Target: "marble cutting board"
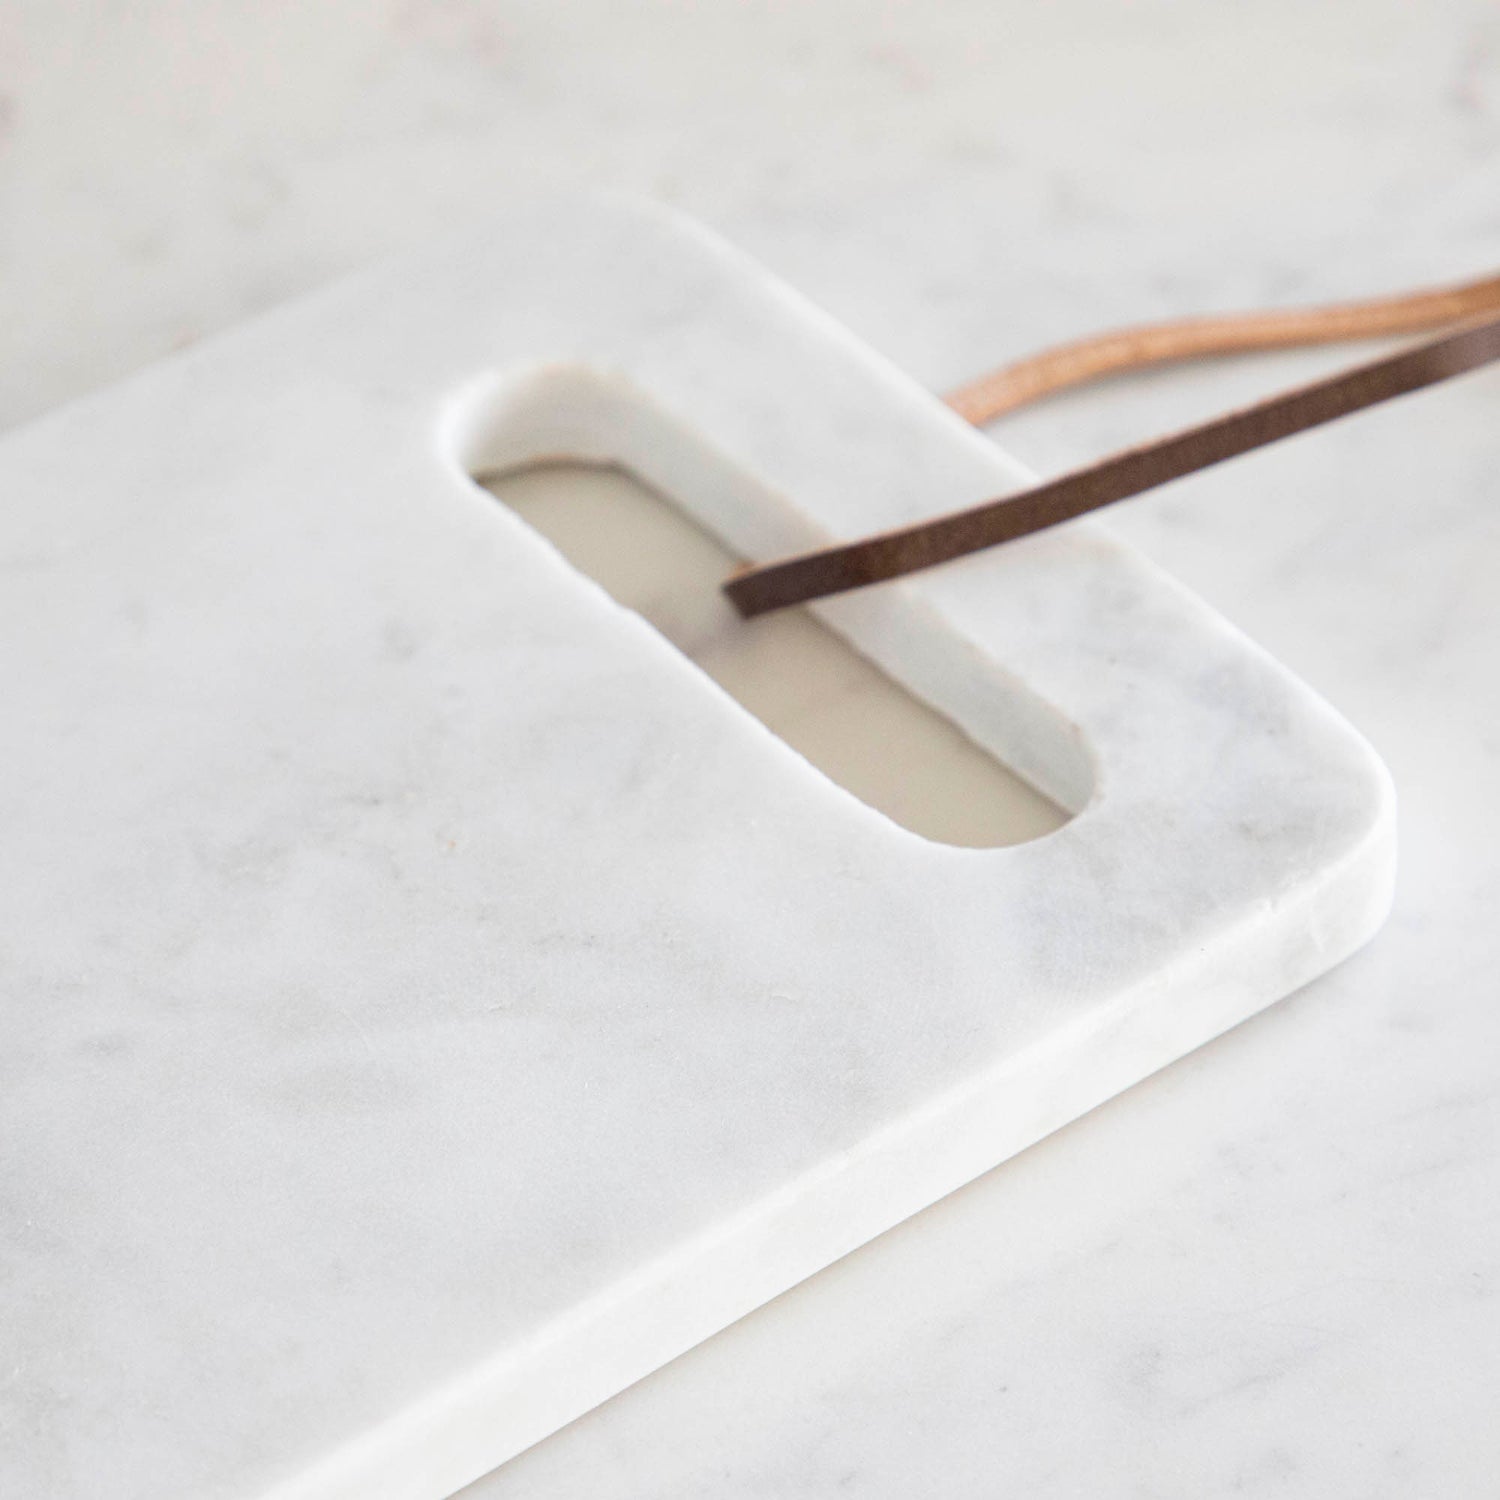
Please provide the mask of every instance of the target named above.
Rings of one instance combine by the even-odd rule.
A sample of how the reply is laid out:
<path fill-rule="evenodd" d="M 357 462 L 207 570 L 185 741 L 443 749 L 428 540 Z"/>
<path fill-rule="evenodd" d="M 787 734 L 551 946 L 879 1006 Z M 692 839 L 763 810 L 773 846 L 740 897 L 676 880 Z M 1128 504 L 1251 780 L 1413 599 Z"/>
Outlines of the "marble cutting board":
<path fill-rule="evenodd" d="M 830 1261 L 1325 970 L 1370 937 L 1388 907 L 1394 855 L 1392 791 L 1379 759 L 1329 707 L 1187 592 L 1095 525 L 1081 524 L 819 608 L 823 621 L 1076 817 L 1021 848 L 965 849 L 922 840 L 831 783 L 470 479 L 557 456 L 622 464 L 677 500 L 739 556 L 762 558 L 964 504 L 1027 481 L 1019 465 L 733 249 L 660 210 L 590 199 L 525 205 L 459 242 L 344 283 L 0 440 L 0 1494 L 43 1500 L 438 1500 Z"/>

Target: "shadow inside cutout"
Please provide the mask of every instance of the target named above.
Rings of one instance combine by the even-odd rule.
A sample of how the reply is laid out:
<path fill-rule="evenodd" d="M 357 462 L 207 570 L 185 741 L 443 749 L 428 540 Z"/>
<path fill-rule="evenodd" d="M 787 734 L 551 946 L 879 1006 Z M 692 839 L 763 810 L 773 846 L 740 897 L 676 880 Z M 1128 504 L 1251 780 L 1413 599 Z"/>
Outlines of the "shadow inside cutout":
<path fill-rule="evenodd" d="M 983 749 L 950 720 L 923 702 L 802 608 L 741 621 L 718 588 L 740 560 L 669 501 L 619 466 L 570 461 L 538 464 L 481 479 L 484 486 L 622 604 L 639 614 L 793 749 L 860 800 L 916 834 L 942 844 L 971 847 L 1011 846 L 1048 834 L 1069 820 L 1067 814 Z"/>

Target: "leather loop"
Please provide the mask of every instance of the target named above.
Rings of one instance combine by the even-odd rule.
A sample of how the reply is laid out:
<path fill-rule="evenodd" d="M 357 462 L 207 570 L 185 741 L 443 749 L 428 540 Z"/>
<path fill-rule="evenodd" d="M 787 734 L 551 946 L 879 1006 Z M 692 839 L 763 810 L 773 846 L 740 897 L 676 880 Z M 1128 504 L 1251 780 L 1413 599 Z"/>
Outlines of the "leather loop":
<path fill-rule="evenodd" d="M 1266 311 L 1184 319 L 1120 329 L 1063 344 L 998 369 L 948 394 L 946 401 L 972 424 L 983 425 L 1007 412 L 1061 390 L 1139 368 L 1206 357 L 1427 332 L 1500 311 L 1500 275 L 1443 288 L 1313 308 Z"/>
<path fill-rule="evenodd" d="M 1500 317 L 1493 317 L 1394 354 L 1271 397 L 1190 428 L 1123 451 L 1023 491 L 860 540 L 741 570 L 724 583 L 724 592 L 745 618 L 901 576 L 1041 530 L 1300 432 L 1500 360 Z"/>

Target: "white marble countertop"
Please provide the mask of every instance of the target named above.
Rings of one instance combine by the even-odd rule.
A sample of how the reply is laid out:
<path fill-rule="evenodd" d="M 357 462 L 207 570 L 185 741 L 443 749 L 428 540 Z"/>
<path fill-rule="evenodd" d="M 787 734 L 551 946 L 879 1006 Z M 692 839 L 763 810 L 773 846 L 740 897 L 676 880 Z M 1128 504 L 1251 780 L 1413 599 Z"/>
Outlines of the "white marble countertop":
<path fill-rule="evenodd" d="M 992 6 L 539 6 L 444 3 L 178 6 L 0 2 L 0 423 L 14 423 L 473 211 L 503 185 L 603 183 L 656 195 L 709 219 L 936 388 L 1055 338 L 1138 317 L 1360 293 L 1477 273 L 1500 263 L 1500 17 L 1489 3 L 1033 6 L 999 18 Z M 1487 372 L 1172 488 L 1111 521 L 1331 698 L 1382 750 L 1401 794 L 1402 865 L 1395 913 L 1381 938 L 1342 969 L 880 1240 L 521 1457 L 473 1492 L 489 1500 L 548 1495 L 1154 1496 L 1490 1494 L 1500 1459 L 1500 1043 L 1494 908 L 1500 899 L 1500 506 L 1499 373 Z M 1137 381 L 1017 416 L 996 435 L 1043 472 L 1348 358 L 1336 350 Z"/>

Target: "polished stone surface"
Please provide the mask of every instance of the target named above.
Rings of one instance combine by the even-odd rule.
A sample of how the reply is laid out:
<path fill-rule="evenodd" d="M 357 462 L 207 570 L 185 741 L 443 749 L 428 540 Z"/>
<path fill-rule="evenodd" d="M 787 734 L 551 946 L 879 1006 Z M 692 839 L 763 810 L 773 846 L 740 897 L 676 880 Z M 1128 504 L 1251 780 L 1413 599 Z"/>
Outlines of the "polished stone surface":
<path fill-rule="evenodd" d="M 0 1113 L 13 1215 L 1 1236 L 0 1342 L 18 1361 L 1 1395 L 0 1488 L 63 1500 L 183 1493 L 275 1500 L 439 1500 L 810 1274 L 1349 956 L 1384 920 L 1394 871 L 1394 806 L 1387 773 L 1364 741 L 1308 689 L 1160 571 L 1092 526 L 1074 526 L 818 607 L 822 622 L 1075 816 L 1043 839 L 995 849 L 929 842 L 830 781 L 471 479 L 557 457 L 624 466 L 743 556 L 773 556 L 1024 485 L 1026 473 L 946 408 L 728 247 L 659 208 L 574 198 L 517 206 L 484 229 L 348 282 L 17 430 L 0 442 L 2 513 L 0 882 L 10 914 Z"/>
<path fill-rule="evenodd" d="M 1500 31 L 1488 0 L 1352 0 L 1339 4 L 1053 6 L 755 7 L 308 4 L 268 22 L 264 8 L 5 4 L 0 9 L 0 420 L 18 421 L 446 223 L 464 223 L 514 185 L 608 183 L 679 202 L 727 231 L 935 389 L 1044 342 L 1143 316 L 1348 295 L 1482 271 L 1500 262 L 1493 189 L 1500 166 Z M 1500 1383 L 1497 937 L 1500 730 L 1496 375 L 1482 375 L 1139 501 L 1110 521 L 1330 697 L 1375 741 L 1399 785 L 1403 855 L 1393 920 L 1359 959 L 821 1275 L 506 1467 L 483 1495 L 737 1496 L 1084 1495 L 1486 1494 L 1500 1465 L 1492 1398 Z M 1044 472 L 1340 361 L 1332 350 L 1131 382 L 1009 420 L 996 436 Z"/>

